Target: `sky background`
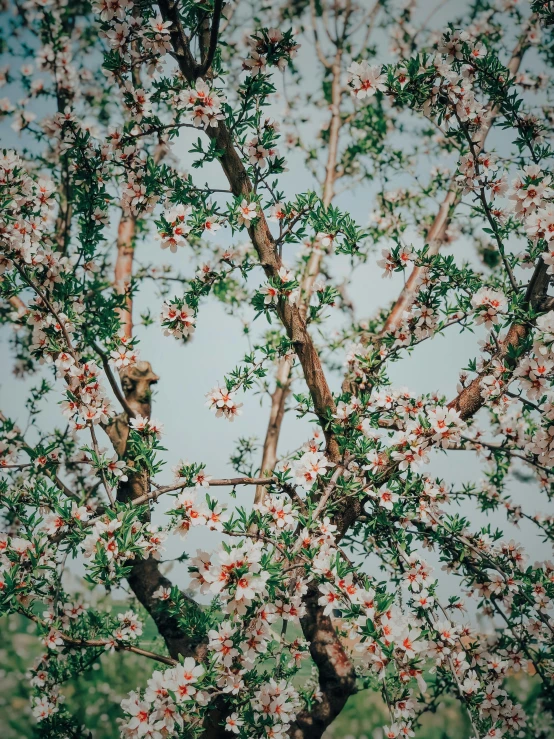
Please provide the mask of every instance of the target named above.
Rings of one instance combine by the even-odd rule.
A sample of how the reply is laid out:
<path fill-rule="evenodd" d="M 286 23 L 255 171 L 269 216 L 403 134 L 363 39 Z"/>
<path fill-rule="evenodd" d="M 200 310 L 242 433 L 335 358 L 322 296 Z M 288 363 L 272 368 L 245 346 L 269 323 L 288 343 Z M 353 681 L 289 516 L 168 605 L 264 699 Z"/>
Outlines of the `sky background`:
<path fill-rule="evenodd" d="M 172 481 L 171 468 L 179 459 L 206 463 L 208 473 L 217 478 L 234 474 L 229 460 L 239 437 L 256 437 L 263 443 L 268 416 L 269 398 L 240 393 L 244 413 L 232 424 L 217 418 L 205 405 L 205 394 L 240 362 L 249 347 L 241 329 L 243 320 L 252 318 L 253 312 L 246 306 L 232 315 L 216 299 L 208 299 L 201 307 L 193 340 L 184 345 L 163 334 L 158 324 L 147 328 L 136 326 L 136 334 L 140 340 L 140 358 L 151 362 L 160 379 L 154 393 L 153 416 L 164 424 L 165 431 L 162 443 L 169 449 L 164 455 L 167 464 L 158 481 L 163 484 Z M 484 333 L 458 332 L 452 329 L 445 335 L 424 343 L 402 361 L 389 366 L 393 387 L 407 387 L 416 394 L 438 391 L 450 398 L 455 396 L 459 370 L 478 354 L 478 340 Z M 357 319 L 366 318 L 396 298 L 404 282 L 403 275 L 396 274 L 390 279 L 383 279 L 381 270 L 376 263 L 380 256 L 380 247 L 364 265 L 358 267 L 348 285 L 348 293 L 354 304 Z M 0 328 L 0 410 L 25 426 L 24 402 L 29 387 L 37 384 L 37 376 L 22 380 L 12 376 L 12 359 L 8 343 L 11 328 Z M 470 452 L 433 453 L 429 471 L 456 486 L 483 478 L 482 463 Z M 547 556 L 548 551 L 537 538 L 535 527 L 524 521 L 518 531 L 507 522 L 502 511 L 485 518 L 468 501 L 459 510 L 478 526 L 490 522 L 503 528 L 507 535 L 525 544 L 532 559 Z M 338 196 L 333 203 L 348 212 L 363 227 L 368 224 L 377 186 L 370 184 Z M 287 154 L 289 172 L 280 178 L 280 187 L 291 200 L 296 193 L 314 189 L 314 181 L 300 156 Z M 309 424 L 288 413 L 284 421 L 279 448 L 280 454 L 293 450 L 309 438 Z M 139 246 L 137 261 L 165 263 L 170 261 L 186 271 L 187 255 L 185 249 L 174 255 L 161 251 L 158 242 L 152 239 Z M 540 496 L 536 487 L 513 482 L 511 489 L 515 503 L 523 503 L 526 513 L 548 510 L 548 502 Z M 161 302 L 148 280 L 141 288 L 135 303 L 136 315 L 147 307 L 157 316 Z M 183 546 L 191 554 L 199 547 L 210 548 L 219 538 L 203 529 L 193 529 Z M 186 166 L 191 160 L 187 152 L 198 133 L 183 129 L 173 151 Z M 63 424 L 52 393 L 41 422 L 45 427 Z M 23 139 L 4 122 L 0 130 L 2 146 L 20 148 Z M 305 76 L 308 81 L 320 72 L 315 66 L 313 50 L 303 46 L 299 61 L 309 71 Z M 226 187 L 220 169 L 214 165 L 200 172 L 199 179 L 219 187 Z M 448 3 L 433 15 L 433 25 L 440 28 L 459 8 L 460 4 Z M 453 249 L 460 258 L 475 259 L 473 246 L 462 237 Z M 176 557 L 183 549 L 182 539 L 171 538 L 165 557 Z M 237 501 L 248 506 L 252 502 L 254 489 L 238 488 Z M 227 488 L 211 488 L 210 495 L 232 503 Z M 154 520 L 163 520 L 160 512 L 170 507 L 171 499 L 161 498 Z M 341 375 L 331 373 L 329 378 L 333 391 L 340 392 Z M 422 6 L 415 19 L 426 18 L 434 4 L 426 2 Z M 340 258 L 336 268 L 345 274 L 349 273 L 348 258 Z M 444 585 L 448 593 L 458 593 L 458 583 L 453 579 Z M 419 164 L 424 172 L 443 162 L 423 161 Z M 173 573 L 182 587 L 187 581 L 183 569 Z M 527 71 L 537 65 L 531 53 L 523 66 Z M 278 119 L 285 103 L 277 102 L 272 113 Z M 416 248 L 422 245 L 421 239 L 412 233 L 412 243 Z M 256 332 L 266 327 L 261 317 L 254 325 Z M 229 235 L 219 233 L 221 244 L 229 243 Z M 312 120 L 311 124 L 315 135 L 321 120 Z M 292 262 L 292 256 L 285 245 L 284 259 Z M 244 234 L 237 234 L 234 244 L 244 241 Z M 75 573 L 82 571 L 80 564 L 73 567 Z M 436 564 L 436 557 L 425 555 Z"/>

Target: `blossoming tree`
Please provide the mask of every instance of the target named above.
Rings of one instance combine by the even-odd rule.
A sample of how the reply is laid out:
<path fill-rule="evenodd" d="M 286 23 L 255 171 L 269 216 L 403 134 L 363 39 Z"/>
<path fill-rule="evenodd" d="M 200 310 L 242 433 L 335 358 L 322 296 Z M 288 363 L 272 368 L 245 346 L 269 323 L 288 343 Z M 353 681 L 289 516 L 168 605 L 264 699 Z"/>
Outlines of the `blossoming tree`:
<path fill-rule="evenodd" d="M 513 0 L 474 3 L 440 30 L 411 3 L 395 8 L 383 0 L 326 0 L 265 4 L 217 0 L 97 1 L 23 0 L 7 7 L 4 26 L 12 60 L 1 79 L 11 93 L 0 101 L 4 124 L 21 133 L 19 149 L 0 152 L 1 318 L 9 326 L 16 373 L 40 378 L 16 417 L 0 416 L 1 511 L 0 602 L 3 614 L 17 613 L 34 622 L 44 649 L 30 670 L 38 732 L 45 737 L 83 736 L 64 704 L 62 684 L 111 651 L 126 650 L 152 661 L 152 677 L 123 700 L 123 737 L 320 737 L 358 689 L 379 691 L 390 713 L 385 737 L 412 737 L 422 716 L 450 693 L 460 701 L 476 737 L 540 736 L 542 714 L 552 708 L 554 562 L 531 562 L 523 547 L 499 530 L 474 527 L 467 510 L 505 511 L 508 527 L 525 518 L 546 546 L 554 540 L 553 515 L 525 510 L 512 499 L 510 481 L 524 477 L 549 498 L 554 480 L 554 311 L 548 288 L 554 266 L 551 81 L 553 8 L 543 0 L 522 8 Z M 241 414 L 241 394 L 261 390 L 269 395 L 269 420 L 262 450 L 242 439 L 231 478 L 214 479 L 204 459 L 180 463 L 166 479 L 161 424 L 150 417 L 157 362 L 141 354 L 135 331 L 140 320 L 182 345 L 183 370 L 203 304 L 211 298 L 251 305 L 258 333 L 244 361 L 207 394 L 207 409 L 226 422 Z M 471 327 L 483 339 L 461 373 L 456 398 L 392 387 L 389 367 L 440 332 L 450 341 Z M 383 254 L 372 280 L 404 272 L 405 285 L 395 301 L 367 320 L 356 320 L 348 290 L 335 268 L 337 258 L 358 269 L 378 248 Z M 67 588 L 61 575 L 73 560 L 83 563 L 88 584 L 98 590 L 129 587 L 133 597 L 117 617 Z M 462 486 L 432 475 L 432 457 L 457 450 L 481 457 L 482 479 Z M 535 675 L 543 696 L 540 715 L 527 713 L 512 694 L 506 677 L 521 670 Z M 284 414 L 311 419 L 313 432 L 302 447 L 280 456 L 279 437 Z M 371 192 L 372 221 L 358 224 L 335 198 L 342 189 Z M 160 559 L 171 536 L 187 558 L 188 577 L 171 583 Z M 281 190 L 287 163 L 313 171 L 315 186 L 309 193 Z M 199 526 L 215 532 L 213 550 L 189 551 L 186 532 Z M 140 314 L 140 287 L 147 280 L 156 284 L 160 299 Z M 151 618 L 160 635 L 158 651 L 144 648 L 143 619 Z M 324 122 L 316 143 L 303 136 L 303 121 L 311 116 Z M 188 173 L 173 149 L 184 140 L 193 159 Z M 463 599 L 471 599 L 489 622 L 478 628 Z M 426 559 L 425 547 L 441 560 L 448 574 L 440 577 Z M 217 489 L 237 488 L 236 506 L 223 505 Z M 177 251 L 191 265 L 185 277 L 170 263 Z M 60 420 L 54 428 L 40 420 L 46 403 Z M 444 577 L 457 581 L 457 596 L 443 595 Z M 287 96 L 286 110 L 275 119 L 275 96 Z M 161 378 L 159 393 L 179 393 Z M 443 247 L 459 239 L 465 248 L 448 252 Z M 205 184 L 204 165 L 219 181 Z"/>

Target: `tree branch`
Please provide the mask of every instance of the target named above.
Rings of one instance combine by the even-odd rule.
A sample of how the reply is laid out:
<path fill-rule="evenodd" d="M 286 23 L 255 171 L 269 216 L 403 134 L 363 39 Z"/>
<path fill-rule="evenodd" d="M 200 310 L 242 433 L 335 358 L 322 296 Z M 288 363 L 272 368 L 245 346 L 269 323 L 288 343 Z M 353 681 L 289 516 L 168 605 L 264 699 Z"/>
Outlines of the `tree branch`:
<path fill-rule="evenodd" d="M 56 630 L 56 634 L 67 644 L 75 647 L 84 648 L 100 648 L 113 647 L 117 651 L 128 651 L 162 663 L 171 666 L 179 664 L 177 660 L 129 644 L 102 639 L 80 639 Z M 19 610 L 19 613 L 37 624 L 45 628 L 50 628 L 39 617 L 27 611 Z"/>
<path fill-rule="evenodd" d="M 428 257 L 436 255 L 440 250 L 448 222 L 453 210 L 460 201 L 461 195 L 454 176 L 452 177 L 447 193 L 431 226 L 427 235 L 426 240 L 429 246 L 427 253 Z M 395 331 L 401 323 L 403 314 L 412 304 L 419 286 L 421 278 L 425 271 L 426 267 L 414 267 L 408 280 L 390 312 L 379 336 L 381 338 Z M 482 150 L 495 119 L 500 113 L 500 109 L 489 102 L 487 109 L 490 114 L 488 120 L 482 127 L 473 142 L 476 157 Z M 524 53 L 528 46 L 526 32 L 519 39 L 507 66 L 508 70 L 513 77 L 518 72 Z"/>
<path fill-rule="evenodd" d="M 342 710 L 348 699 L 355 692 L 356 682 L 355 669 L 340 640 L 330 617 L 323 614 L 323 610 L 318 603 L 319 593 L 317 584 L 312 583 L 308 588 L 308 592 L 304 599 L 307 611 L 300 623 L 305 637 L 310 643 L 310 654 L 318 669 L 320 687 L 322 695 L 320 702 L 315 702 L 311 708 L 301 712 L 291 726 L 289 733 L 291 739 L 317 739 Z"/>
<path fill-rule="evenodd" d="M 448 404 L 448 408 L 452 408 L 459 412 L 462 419 L 466 420 L 473 416 L 484 404 L 481 381 L 490 372 L 487 365 L 479 374 L 468 387 L 464 389 Z M 523 308 L 538 311 L 543 303 L 550 281 L 550 275 L 547 274 L 548 266 L 540 255 L 526 293 Z M 528 321 L 524 323 L 514 322 L 511 326 L 505 339 L 500 346 L 496 359 L 507 359 L 510 349 L 518 349 L 524 342 L 531 330 L 531 325 Z M 510 360 L 509 364 L 514 364 Z"/>
<path fill-rule="evenodd" d="M 217 47 L 219 28 L 223 6 L 223 0 L 214 0 L 214 9 L 210 35 L 209 48 L 205 60 L 198 66 L 196 71 L 198 76 L 202 77 L 206 74 L 212 65 Z"/>
<path fill-rule="evenodd" d="M 322 426 L 327 440 L 327 451 L 330 458 L 335 461 L 340 457 L 339 448 L 334 434 L 328 425 L 328 415 L 335 412 L 335 403 L 324 373 L 319 356 L 307 329 L 305 320 L 298 306 L 291 304 L 285 300 L 280 300 L 277 306 L 277 312 L 298 355 L 313 402 L 315 411 Z M 222 153 L 219 160 L 234 195 L 249 197 L 253 192 L 253 187 L 244 165 L 234 146 L 231 134 L 223 121 L 219 121 L 217 127 L 210 127 L 205 131 Z M 159 0 L 158 4 L 163 18 L 172 22 L 171 39 L 174 55 L 184 76 L 190 83 L 194 83 L 196 78 L 196 66 L 185 35 L 176 6 L 171 0 Z M 260 263 L 268 277 L 277 278 L 282 262 L 264 214 L 261 212 L 255 223 L 248 228 L 248 232 L 259 257 Z"/>

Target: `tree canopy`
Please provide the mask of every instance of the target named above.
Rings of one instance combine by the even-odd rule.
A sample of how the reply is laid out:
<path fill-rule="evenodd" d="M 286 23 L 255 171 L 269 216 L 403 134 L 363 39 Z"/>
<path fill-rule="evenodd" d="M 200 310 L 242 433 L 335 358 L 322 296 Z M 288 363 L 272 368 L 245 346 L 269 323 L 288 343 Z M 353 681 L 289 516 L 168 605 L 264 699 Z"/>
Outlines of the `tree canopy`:
<path fill-rule="evenodd" d="M 18 413 L 0 412 L 0 614 L 18 614 L 34 624 L 43 652 L 28 670 L 39 737 L 89 736 L 64 703 L 64 685 L 110 652 L 127 651 L 151 662 L 151 675 L 122 701 L 121 735 L 127 739 L 222 736 L 311 739 L 322 736 L 357 691 L 374 690 L 390 713 L 383 737 L 413 737 L 423 716 L 451 695 L 460 702 L 476 739 L 553 736 L 554 559 L 531 559 L 539 549 L 548 558 L 554 538 L 554 514 L 548 510 L 554 487 L 554 299 L 548 292 L 554 269 L 554 183 L 552 179 L 554 12 L 551 1 L 479 0 L 455 6 L 385 0 L 158 0 L 8 0 L 3 12 L 0 123 L 9 147 L 0 152 L 0 318 L 16 380 L 3 380 L 17 400 Z M 225 478 L 211 472 L 222 448 L 215 437 L 204 458 L 191 460 L 186 446 L 200 420 L 190 417 L 183 439 L 164 435 L 152 393 L 176 399 L 187 380 L 204 311 L 213 300 L 238 319 L 235 337 L 213 336 L 213 364 L 221 379 L 215 387 L 194 387 L 221 425 L 237 419 L 252 432 L 239 438 Z M 453 396 L 413 391 L 409 359 L 439 336 L 445 375 L 449 348 L 470 332 L 474 345 Z M 370 316 L 360 316 L 360 274 L 366 295 L 383 279 L 404 275 L 399 295 Z M 433 459 L 465 453 L 478 477 L 472 483 L 436 476 Z M 160 331 L 183 359 L 169 373 L 162 357 L 146 356 L 139 338 Z M 265 438 L 246 424 L 242 398 L 259 394 L 268 417 Z M 533 674 L 539 698 L 531 709 L 516 700 L 509 678 Z M 244 342 L 246 353 L 235 369 L 220 362 L 218 342 Z M 307 432 L 303 444 L 285 450 L 283 418 Z M 524 508 L 528 485 L 544 498 L 545 511 Z M 104 608 L 105 592 L 123 598 L 124 609 Z M 349 202 L 364 197 L 366 216 L 360 221 Z M 205 531 L 202 550 L 188 545 L 198 526 Z M 173 580 L 163 552 L 179 552 Z M 486 520 L 499 512 L 507 518 L 505 531 Z M 145 639 L 145 621 L 153 622 L 160 637 Z M 81 573 L 77 590 L 68 583 L 67 571 Z M 168 473 L 167 456 L 183 457 Z M 525 543 L 513 531 L 525 524 Z M 296 186 L 311 176 L 311 190 Z"/>

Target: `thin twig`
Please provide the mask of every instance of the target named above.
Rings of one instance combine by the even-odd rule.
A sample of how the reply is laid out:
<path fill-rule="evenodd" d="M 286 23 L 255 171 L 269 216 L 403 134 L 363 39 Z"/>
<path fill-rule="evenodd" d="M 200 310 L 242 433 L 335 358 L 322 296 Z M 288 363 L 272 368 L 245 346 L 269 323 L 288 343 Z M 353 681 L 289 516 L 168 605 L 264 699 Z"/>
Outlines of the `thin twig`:
<path fill-rule="evenodd" d="M 109 359 L 105 352 L 100 348 L 96 342 L 92 341 L 91 340 L 90 345 L 97 353 L 101 357 L 102 364 L 110 385 L 119 402 L 127 415 L 131 418 L 135 418 L 137 414 L 135 412 L 128 403 L 122 391 L 117 382 L 109 364 Z"/>
<path fill-rule="evenodd" d="M 115 500 L 112 493 L 111 489 L 107 481 L 105 474 L 104 468 L 101 466 L 99 471 L 101 476 L 102 482 L 109 499 L 112 509 L 115 505 Z M 100 462 L 100 453 L 98 444 L 93 424 L 90 424 L 90 429 L 93 446 L 94 450 L 99 462 Z"/>

